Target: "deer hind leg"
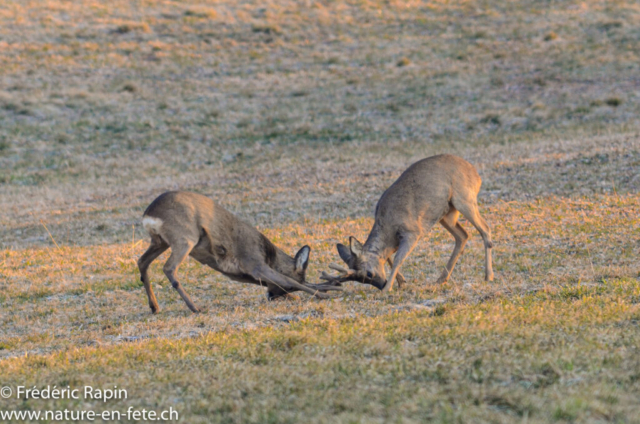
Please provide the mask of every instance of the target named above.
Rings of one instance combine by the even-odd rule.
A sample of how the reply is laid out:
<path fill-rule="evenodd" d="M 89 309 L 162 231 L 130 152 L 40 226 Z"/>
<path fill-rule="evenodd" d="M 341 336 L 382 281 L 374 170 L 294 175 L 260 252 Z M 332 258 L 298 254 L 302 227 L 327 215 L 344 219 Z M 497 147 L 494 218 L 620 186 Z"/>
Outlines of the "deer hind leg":
<path fill-rule="evenodd" d="M 158 303 L 151 285 L 148 274 L 148 268 L 153 261 L 165 251 L 168 249 L 169 245 L 163 241 L 160 237 L 152 237 L 151 244 L 145 253 L 139 258 L 138 263 L 142 281 L 149 301 L 149 305 L 152 313 L 157 313 L 159 309 Z"/>
<path fill-rule="evenodd" d="M 455 240 L 455 246 L 451 256 L 445 268 L 437 281 L 438 284 L 442 284 L 447 282 L 456 264 L 464 249 L 466 243 L 469 237 L 468 233 L 465 230 L 458 222 L 459 213 L 455 208 L 451 208 L 449 212 L 441 219 L 440 224 L 448 231 L 452 234 Z"/>
<path fill-rule="evenodd" d="M 394 265 L 392 268 L 390 276 L 385 285 L 382 291 L 387 292 L 391 291 L 394 282 L 401 266 L 406 259 L 416 246 L 419 236 L 414 233 L 404 233 L 400 238 L 399 247 L 394 259 Z"/>
<path fill-rule="evenodd" d="M 196 313 L 200 311 L 193 303 L 176 278 L 177 270 L 179 266 L 189 254 L 194 247 L 194 243 L 189 241 L 184 241 L 177 243 L 171 245 L 172 253 L 163 268 L 165 274 L 173 286 L 185 302 L 191 311 Z"/>
<path fill-rule="evenodd" d="M 480 214 L 475 199 L 469 201 L 459 202 L 460 204 L 454 199 L 454 205 L 480 233 L 484 241 L 485 253 L 485 281 L 493 281 L 494 276 L 492 268 L 492 251 L 493 243 L 491 239 L 491 231 L 485 220 Z"/>
<path fill-rule="evenodd" d="M 406 282 L 406 280 L 402 274 L 398 271 L 396 279 L 398 283 L 398 288 L 402 288 L 403 286 Z M 390 256 L 387 260 L 387 262 L 392 269 L 393 269 L 394 263 L 392 258 Z"/>

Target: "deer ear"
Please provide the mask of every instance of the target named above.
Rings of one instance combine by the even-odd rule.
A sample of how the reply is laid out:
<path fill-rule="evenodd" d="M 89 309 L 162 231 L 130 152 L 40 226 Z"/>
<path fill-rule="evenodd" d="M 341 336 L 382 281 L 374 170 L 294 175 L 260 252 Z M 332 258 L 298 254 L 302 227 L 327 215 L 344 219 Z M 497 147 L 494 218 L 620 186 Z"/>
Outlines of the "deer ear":
<path fill-rule="evenodd" d="M 349 249 L 344 245 L 339 243 L 338 245 L 337 243 L 337 249 L 340 256 L 343 261 L 349 265 L 351 263 L 352 257 L 352 256 Z"/>
<path fill-rule="evenodd" d="M 363 246 L 362 245 L 355 237 L 351 236 L 349 240 L 350 240 L 350 249 L 352 254 L 357 257 L 362 255 L 364 250 Z"/>
<path fill-rule="evenodd" d="M 295 256 L 295 267 L 297 271 L 306 271 L 308 264 L 309 260 L 310 250 L 309 246 L 305 245 L 299 250 Z"/>

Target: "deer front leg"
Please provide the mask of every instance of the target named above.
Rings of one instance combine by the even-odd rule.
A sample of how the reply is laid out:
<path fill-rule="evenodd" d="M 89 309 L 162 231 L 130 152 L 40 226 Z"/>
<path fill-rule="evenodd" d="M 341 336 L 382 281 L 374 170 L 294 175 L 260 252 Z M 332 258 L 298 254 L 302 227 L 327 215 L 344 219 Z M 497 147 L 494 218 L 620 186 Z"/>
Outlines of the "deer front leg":
<path fill-rule="evenodd" d="M 391 271 L 391 275 L 387 281 L 385 287 L 383 288 L 383 292 L 387 292 L 391 291 L 395 279 L 399 272 L 399 269 L 404 261 L 409 255 L 415 247 L 417 243 L 418 239 L 417 235 L 413 233 L 406 233 L 400 236 L 400 240 L 399 247 L 394 260 L 394 265 Z"/>
<path fill-rule="evenodd" d="M 270 287 L 267 292 L 267 301 L 286 300 L 293 300 L 296 298 L 291 293 L 282 289 L 278 287 Z"/>
<path fill-rule="evenodd" d="M 329 296 L 300 283 L 272 269 L 266 265 L 260 265 L 255 268 L 251 274 L 256 280 L 265 281 L 266 283 L 270 283 L 280 288 L 286 292 L 300 290 L 322 299 L 330 298 Z"/>
<path fill-rule="evenodd" d="M 406 280 L 402 274 L 398 271 L 396 279 L 398 283 L 398 288 L 402 288 L 405 283 L 406 283 Z M 393 269 L 394 263 L 391 257 L 390 256 L 387 260 L 388 263 L 391 268 Z"/>

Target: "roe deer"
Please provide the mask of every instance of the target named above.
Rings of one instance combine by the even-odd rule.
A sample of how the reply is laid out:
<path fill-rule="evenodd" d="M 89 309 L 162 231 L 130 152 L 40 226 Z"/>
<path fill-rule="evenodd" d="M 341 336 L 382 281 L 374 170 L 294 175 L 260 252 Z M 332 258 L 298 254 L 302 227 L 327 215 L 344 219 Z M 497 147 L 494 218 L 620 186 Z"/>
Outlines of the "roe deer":
<path fill-rule="evenodd" d="M 455 247 L 446 267 L 437 281 L 443 283 L 448 280 L 469 236 L 458 220 L 459 212 L 479 231 L 484 241 L 485 253 L 485 281 L 493 281 L 491 250 L 493 246 L 490 229 L 478 211 L 477 198 L 481 185 L 481 179 L 472 164 L 457 156 L 444 154 L 426 158 L 411 165 L 382 195 L 376 206 L 374 226 L 363 246 L 355 237 L 350 237 L 350 246 L 337 245 L 338 254 L 349 267 L 349 271 L 335 264 L 331 267 L 344 273 L 336 278 L 323 272 L 323 280 L 338 282 L 351 280 L 364 282 L 384 291 L 390 291 L 397 276 L 399 284 L 405 280 L 398 271 L 419 240 L 432 226 L 439 222 L 455 239 Z M 386 280 L 385 261 L 392 267 L 390 277 Z M 390 261 L 392 253 L 396 253 L 394 260 Z"/>
<path fill-rule="evenodd" d="M 268 288 L 267 296 L 269 300 L 284 296 L 293 291 L 301 290 L 321 298 L 328 296 L 317 292 L 342 289 L 330 284 L 309 285 L 305 283 L 305 275 L 309 259 L 310 247 L 303 246 L 292 259 L 252 226 L 236 217 L 209 198 L 196 193 L 175 191 L 162 194 L 152 202 L 143 214 L 143 225 L 151 237 L 150 247 L 137 261 L 152 312 L 157 313 L 159 307 L 150 283 L 147 271 L 150 264 L 171 246 L 172 252 L 162 270 L 192 312 L 199 312 L 175 276 L 180 264 L 189 256 L 236 281 L 257 284 Z"/>

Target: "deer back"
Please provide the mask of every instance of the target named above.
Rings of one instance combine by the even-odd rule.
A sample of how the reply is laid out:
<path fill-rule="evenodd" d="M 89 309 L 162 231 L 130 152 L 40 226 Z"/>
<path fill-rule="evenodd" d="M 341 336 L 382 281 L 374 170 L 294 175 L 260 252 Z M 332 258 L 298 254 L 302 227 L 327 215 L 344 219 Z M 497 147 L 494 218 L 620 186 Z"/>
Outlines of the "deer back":
<path fill-rule="evenodd" d="M 461 198 L 476 197 L 480 189 L 481 180 L 475 168 L 468 162 L 460 157 L 445 154 L 426 158 L 415 163 L 402 173 L 400 177 L 383 193 L 376 207 L 376 222 L 387 227 L 394 227 L 411 226 L 418 222 L 426 221 L 435 223 L 448 212 L 452 199 L 457 197 Z"/>
<path fill-rule="evenodd" d="M 261 233 L 248 223 L 238 218 L 208 197 L 196 193 L 186 192 L 166 192 L 153 201 L 144 213 L 143 224 L 151 235 L 159 237 L 170 245 L 187 241 L 195 245 L 192 256 L 228 275 L 248 273 L 258 264 L 266 264 L 271 268 L 300 281 L 305 278 L 296 270 L 295 259 L 283 252 Z"/>

